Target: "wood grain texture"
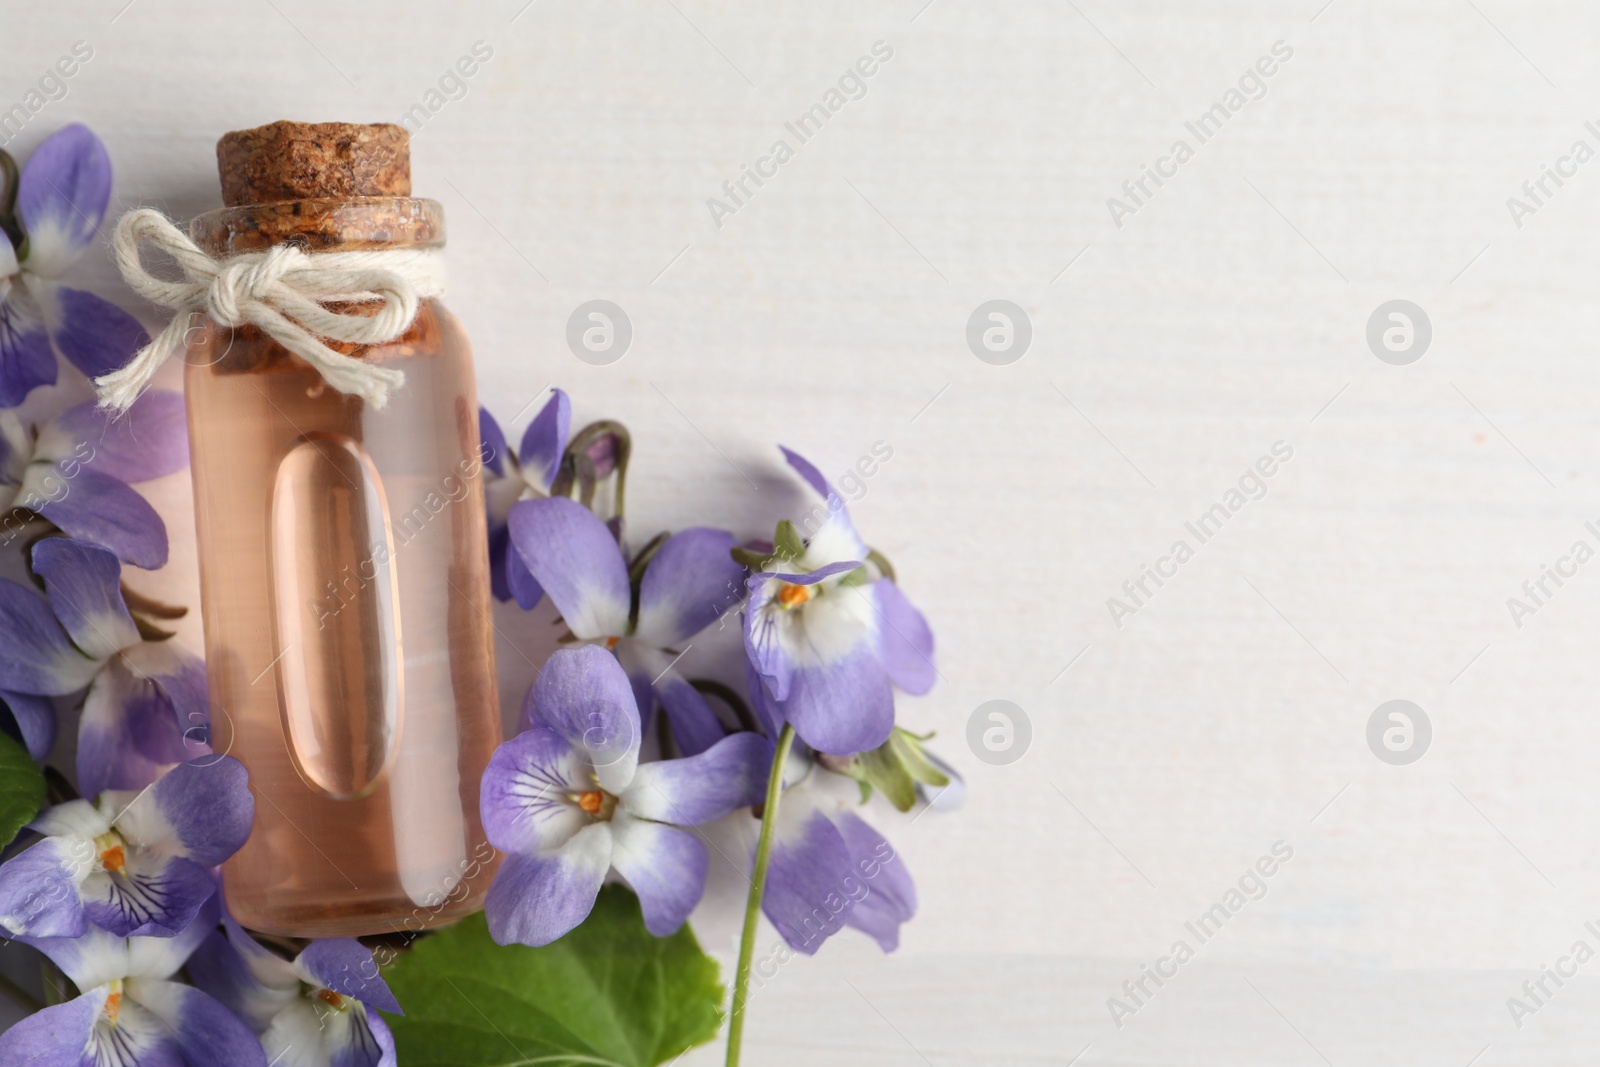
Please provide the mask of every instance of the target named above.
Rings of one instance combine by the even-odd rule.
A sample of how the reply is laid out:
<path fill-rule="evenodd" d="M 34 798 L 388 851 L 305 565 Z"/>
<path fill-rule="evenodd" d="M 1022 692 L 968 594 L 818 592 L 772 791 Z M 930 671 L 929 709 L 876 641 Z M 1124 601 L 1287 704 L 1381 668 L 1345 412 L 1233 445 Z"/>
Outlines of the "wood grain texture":
<path fill-rule="evenodd" d="M 89 122 L 111 147 L 119 207 L 151 203 L 182 219 L 219 205 L 213 146 L 220 133 L 281 119 L 412 123 L 414 189 L 447 205 L 454 273 L 447 299 L 475 340 L 483 402 L 518 433 L 551 383 L 573 393 L 579 419 L 619 417 L 637 444 L 628 508 L 636 535 L 708 522 L 755 535 L 807 503 L 772 447 L 781 440 L 839 476 L 881 440 L 894 449 L 852 510 L 938 633 L 941 684 L 902 713 L 968 776 L 966 810 L 917 819 L 872 810 L 916 873 L 922 908 L 893 959 L 849 935 L 786 967 L 755 999 L 750 1063 L 1061 1064 L 1090 1064 L 1441 1063 L 1578 1063 L 1593 1047 L 1593 975 L 1579 977 L 1518 1031 L 1504 1001 L 1600 920 L 1595 692 L 1600 562 L 1579 566 L 1517 625 L 1506 605 L 1600 521 L 1596 265 L 1600 162 L 1579 166 L 1517 219 L 1506 202 L 1596 134 L 1600 11 L 1571 3 L 1319 1 L 758 3 L 391 0 L 383 15 L 337 0 L 217 6 L 189 0 L 96 0 L 3 8 L 0 107 L 10 106 L 81 39 L 95 54 L 7 147 L 20 154 L 67 121 Z M 1116 1030 L 1104 1004 L 1281 839 L 1295 855 L 1151 1005 Z M 1435 731 L 1427 757 L 1405 768 L 1379 762 L 1364 736 L 1373 709 L 1398 697 L 1424 707 Z M 1020 763 L 991 768 L 966 750 L 968 716 L 996 697 L 1026 709 L 1034 740 Z M 592 298 L 623 306 L 635 336 L 619 363 L 592 367 L 567 350 L 568 316 Z M 1032 347 L 1009 367 L 979 362 L 965 340 L 972 310 L 1000 297 L 1031 317 Z M 1391 367 L 1367 348 L 1368 317 L 1393 298 L 1425 308 L 1434 337 L 1419 363 Z M 508 713 L 549 645 L 548 617 L 499 615 Z M 148 584 L 195 602 L 182 475 L 149 488 L 174 528 L 173 565 Z M 1204 544 L 1186 530 L 1280 441 L 1293 453 Z M 696 924 L 713 947 L 729 949 L 739 876 L 722 862 Z M 1119 626 L 1106 605 L 1183 539 L 1194 553 Z M 1183 139 L 1193 154 L 1116 225 L 1106 204 Z M 689 655 L 692 672 L 737 676 L 734 635 L 714 634 Z M 118 286 L 102 249 L 74 277 L 155 321 Z M 787 128 L 833 91 L 841 104 L 803 140 Z M 893 53 L 859 83 L 841 81 L 881 40 Z M 1228 117 L 1203 143 L 1187 128 L 1221 101 Z M 1267 76 L 1239 86 L 1280 40 L 1292 53 Z"/>

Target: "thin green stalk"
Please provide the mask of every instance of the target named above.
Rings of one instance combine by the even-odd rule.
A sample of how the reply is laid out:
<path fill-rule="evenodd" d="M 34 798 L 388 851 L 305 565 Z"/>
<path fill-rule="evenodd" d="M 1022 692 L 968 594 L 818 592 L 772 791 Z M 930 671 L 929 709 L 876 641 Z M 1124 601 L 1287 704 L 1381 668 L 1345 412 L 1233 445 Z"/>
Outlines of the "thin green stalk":
<path fill-rule="evenodd" d="M 748 897 L 741 939 L 729 1024 L 726 1067 L 739 1067 L 744 1016 L 748 1000 L 748 989 L 760 911 L 770 859 L 773 832 L 782 789 L 783 772 L 794 737 L 793 727 L 786 723 L 780 733 L 769 776 L 750 890 Z"/>

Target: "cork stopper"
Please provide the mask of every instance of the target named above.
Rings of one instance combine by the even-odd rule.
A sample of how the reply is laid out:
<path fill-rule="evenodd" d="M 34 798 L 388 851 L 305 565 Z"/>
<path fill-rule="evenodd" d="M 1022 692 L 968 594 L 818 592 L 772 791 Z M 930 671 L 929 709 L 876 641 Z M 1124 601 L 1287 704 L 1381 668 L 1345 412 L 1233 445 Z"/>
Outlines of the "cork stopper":
<path fill-rule="evenodd" d="M 224 203 L 230 207 L 322 198 L 410 197 L 409 132 L 396 124 L 308 123 L 281 121 L 264 126 L 225 134 L 217 143 L 217 156 Z"/>

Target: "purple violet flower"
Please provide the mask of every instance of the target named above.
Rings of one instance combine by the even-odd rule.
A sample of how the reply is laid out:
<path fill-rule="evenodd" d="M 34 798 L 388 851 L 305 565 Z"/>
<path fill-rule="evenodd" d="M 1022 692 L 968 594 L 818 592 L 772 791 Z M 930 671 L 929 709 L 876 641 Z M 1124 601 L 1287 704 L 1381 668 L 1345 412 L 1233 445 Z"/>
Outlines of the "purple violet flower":
<path fill-rule="evenodd" d="M 845 754 L 875 749 L 889 738 L 894 722 L 893 686 L 915 695 L 926 693 L 935 681 L 933 634 L 921 614 L 901 592 L 886 567 L 855 531 L 841 497 L 810 462 L 788 449 L 782 450 L 789 463 L 826 501 L 804 523 L 810 539 L 783 549 L 747 580 L 750 594 L 744 610 L 746 655 L 759 678 L 752 698 L 771 720 L 791 722 L 800 738 L 817 751 Z"/>
<path fill-rule="evenodd" d="M 164 523 L 148 502 L 128 484 L 164 476 L 188 466 L 188 452 L 184 400 L 179 392 L 152 390 L 141 395 L 124 415 L 113 418 L 90 402 L 72 408 L 41 426 L 31 430 L 12 412 L 0 410 L 0 514 L 18 509 L 37 514 L 73 538 L 105 547 L 124 562 L 151 570 L 165 565 L 169 548 Z M 0 545 L 8 544 L 30 526 L 9 515 L 0 522 Z"/>
<path fill-rule="evenodd" d="M 21 693 L 0 691 L 0 730 L 20 741 L 36 762 L 43 762 L 53 746 L 57 731 L 57 722 L 53 703 L 46 697 Z"/>
<path fill-rule="evenodd" d="M 772 749 L 769 741 L 753 733 L 732 734 L 697 756 L 639 765 L 639 715 L 629 681 L 615 659 L 596 645 L 555 651 L 540 673 L 523 711 L 522 732 L 496 749 L 482 780 L 481 817 L 490 843 L 509 855 L 496 874 L 484 907 L 495 942 L 547 945 L 585 920 L 609 871 L 615 870 L 638 894 L 647 930 L 664 937 L 679 928 L 702 897 L 708 861 L 703 842 L 682 828 L 711 821 L 761 800 Z"/>
<path fill-rule="evenodd" d="M 885 953 L 898 948 L 899 926 L 913 917 L 918 904 L 914 884 L 900 856 L 879 832 L 813 785 L 813 776 L 821 772 L 802 755 L 793 754 L 785 775 L 797 779 L 786 786 L 776 817 L 768 877 L 762 905 L 765 914 L 792 949 L 812 956 L 825 940 L 848 925 L 869 934 Z"/>
<path fill-rule="evenodd" d="M 42 142 L 20 172 L 16 207 L 26 239 L 18 249 L 0 233 L 0 407 L 16 407 L 34 387 L 57 382 L 56 350 L 91 379 L 123 366 L 150 339 L 134 317 L 94 294 L 60 285 L 57 281 L 95 237 L 109 204 L 112 174 L 109 157 L 101 141 L 85 126 L 73 123 Z"/>
<path fill-rule="evenodd" d="M 111 552 L 68 538 L 49 536 L 32 549 L 32 569 L 45 583 L 46 597 L 16 582 L 0 581 L 0 632 L 8 636 L 0 645 L 0 691 L 40 695 L 67 695 L 87 688 L 80 721 L 76 767 L 78 788 L 90 797 L 109 789 L 140 789 L 154 781 L 165 767 L 209 752 L 209 704 L 204 662 L 170 640 L 146 640 L 128 611 L 120 589 L 120 564 Z"/>
<path fill-rule="evenodd" d="M 488 516 L 492 592 L 501 601 L 513 599 L 526 611 L 536 606 L 544 593 L 511 543 L 506 516 L 516 501 L 548 497 L 570 435 L 571 405 L 566 392 L 552 388 L 552 396 L 524 432 L 518 453 L 511 454 L 502 430 L 487 409 L 480 409 L 480 433 L 485 470 L 483 478 Z"/>
<path fill-rule="evenodd" d="M 216 889 L 210 871 L 238 850 L 250 834 L 254 808 L 244 765 L 229 756 L 210 756 L 175 767 L 142 792 L 106 791 L 94 803 L 78 799 L 47 809 L 30 827 L 45 837 L 0 866 L 0 935 L 32 937 L 80 937 L 91 922 L 119 936 L 172 937 L 185 929 Z"/>
<path fill-rule="evenodd" d="M 390 1030 L 375 1008 L 402 1015 L 402 1009 L 382 977 L 370 951 L 353 938 L 315 939 L 291 962 L 262 946 L 225 914 L 222 931 L 214 931 L 187 962 L 192 980 L 241 1018 L 259 1038 L 270 1064 L 288 1063 L 300 1067 L 395 1067 L 396 1055 Z"/>
<path fill-rule="evenodd" d="M 689 647 L 686 643 L 739 601 L 746 570 L 729 556 L 735 542 L 732 533 L 703 527 L 684 530 L 666 539 L 648 560 L 638 584 L 636 606 L 628 562 L 610 528 L 586 508 L 569 499 L 560 497 L 516 503 L 508 514 L 513 547 L 562 614 L 567 626 L 579 640 L 600 642 L 613 651 L 629 677 L 639 709 L 649 714 L 659 701 L 683 753 L 696 756 L 718 742 L 726 732 L 702 695 L 676 670 L 675 663 Z"/>
<path fill-rule="evenodd" d="M 266 1067 L 268 1061 L 257 1038 L 236 1016 L 206 993 L 172 979 L 218 921 L 218 907 L 213 897 L 183 933 L 170 938 L 119 937 L 94 925 L 80 937 L 20 938 L 49 957 L 83 991 L 79 997 L 31 1014 L 0 1036 L 0 1067 L 39 1067 L 48 1063 L 91 1067 Z"/>

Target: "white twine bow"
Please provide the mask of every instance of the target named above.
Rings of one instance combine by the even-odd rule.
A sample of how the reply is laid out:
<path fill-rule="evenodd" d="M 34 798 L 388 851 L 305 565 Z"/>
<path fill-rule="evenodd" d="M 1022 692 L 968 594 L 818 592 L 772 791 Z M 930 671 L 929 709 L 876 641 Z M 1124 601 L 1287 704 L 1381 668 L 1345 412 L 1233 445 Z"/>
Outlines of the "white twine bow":
<path fill-rule="evenodd" d="M 442 256 L 433 248 L 309 254 L 287 245 L 218 260 L 205 253 L 160 212 L 147 208 L 130 211 L 119 220 L 112 247 L 123 278 L 139 294 L 178 313 L 163 331 L 124 367 L 94 380 L 101 406 L 119 412 L 128 408 L 172 352 L 184 346 L 191 312 L 200 311 L 229 329 L 253 324 L 286 349 L 309 362 L 331 386 L 382 409 L 390 392 L 404 384 L 404 373 L 342 354 L 322 344 L 322 339 L 366 346 L 390 342 L 410 328 L 422 299 L 442 292 Z M 141 260 L 139 246 L 146 240 L 173 257 L 186 278 L 171 282 L 148 273 Z M 332 303 L 368 304 L 382 301 L 377 314 L 343 314 L 323 306 Z"/>

